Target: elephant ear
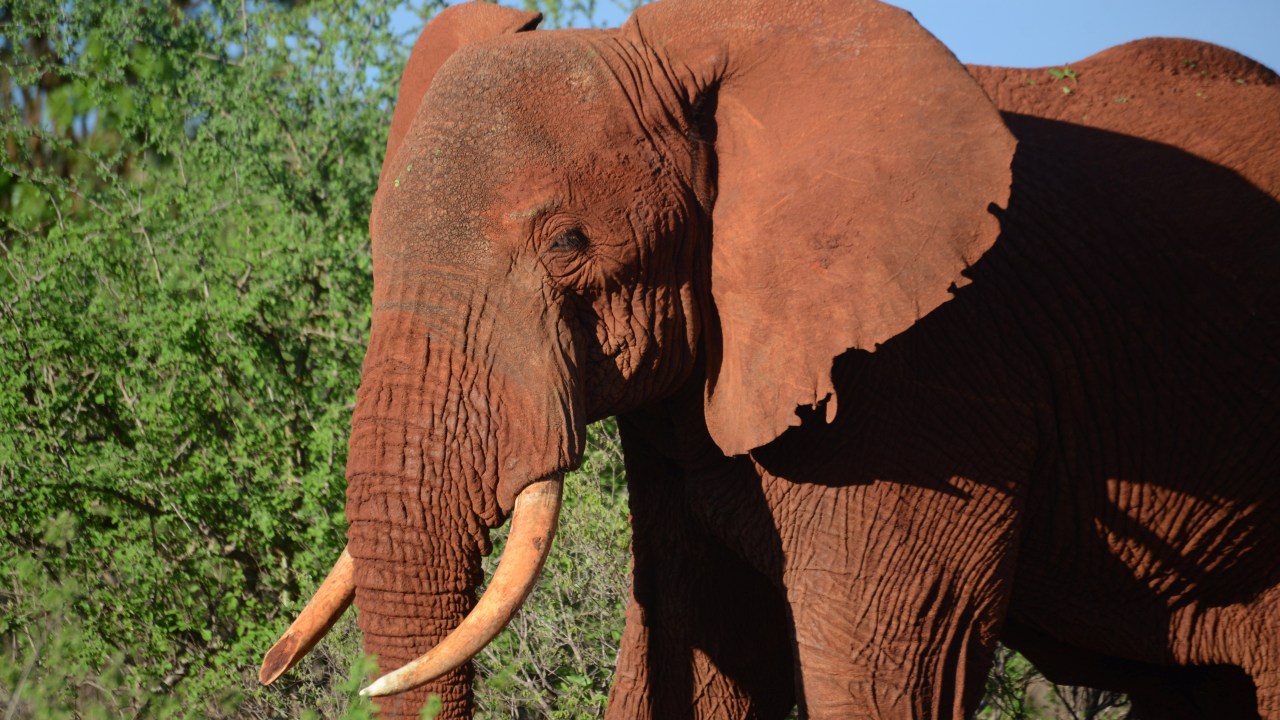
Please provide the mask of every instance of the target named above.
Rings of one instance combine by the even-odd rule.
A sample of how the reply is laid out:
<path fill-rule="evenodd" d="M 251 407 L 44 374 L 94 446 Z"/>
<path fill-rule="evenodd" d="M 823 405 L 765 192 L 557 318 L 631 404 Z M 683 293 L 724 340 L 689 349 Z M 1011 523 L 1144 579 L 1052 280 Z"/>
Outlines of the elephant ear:
<path fill-rule="evenodd" d="M 437 14 L 424 28 L 412 49 L 401 79 L 398 96 L 391 123 L 380 181 L 384 180 L 392 161 L 404 138 L 437 71 L 452 54 L 463 47 L 492 37 L 536 29 L 542 18 L 540 13 L 517 10 L 491 3 L 476 1 L 448 7 Z"/>
<path fill-rule="evenodd" d="M 766 444 L 800 421 L 796 408 L 825 404 L 828 422 L 834 417 L 836 399 L 831 377 L 832 359 L 851 348 L 873 350 L 948 299 L 951 287 L 965 283 L 961 273 L 994 243 L 1000 228 L 988 207 L 1007 203 L 1015 143 L 995 108 L 953 55 L 903 10 L 868 0 L 741 0 L 711 3 L 700 0 L 665 0 L 639 9 L 622 32 L 648 47 L 682 79 L 690 106 L 715 115 L 701 120 L 703 137 L 714 136 L 715 182 L 712 216 L 711 287 L 721 339 L 709 338 L 705 410 L 709 431 L 725 454 L 741 454 Z"/>

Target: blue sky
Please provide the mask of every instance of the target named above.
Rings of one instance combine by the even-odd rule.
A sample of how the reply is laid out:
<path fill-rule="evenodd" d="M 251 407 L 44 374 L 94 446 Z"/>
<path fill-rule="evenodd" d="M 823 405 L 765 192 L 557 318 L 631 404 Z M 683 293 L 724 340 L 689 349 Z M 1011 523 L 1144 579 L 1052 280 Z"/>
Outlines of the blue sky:
<path fill-rule="evenodd" d="M 1280 0 L 891 0 L 893 4 L 911 11 L 925 27 L 938 37 L 964 62 L 1027 67 L 1067 64 L 1121 42 L 1151 36 L 1180 36 L 1212 41 L 1241 52 L 1280 72 Z M 618 7 L 628 0 L 597 0 L 596 23 L 611 27 L 624 21 L 627 13 Z M 504 0 L 504 4 L 521 5 L 519 0 Z"/>
<path fill-rule="evenodd" d="M 1075 0 L 1051 2 L 1040 0 L 896 0 L 891 3 L 911 11 L 925 27 L 938 37 L 964 62 L 1016 66 L 1061 65 L 1084 58 L 1098 51 L 1129 40 L 1153 36 L 1188 37 L 1218 43 L 1249 56 L 1274 69 L 1280 70 L 1280 0 Z"/>

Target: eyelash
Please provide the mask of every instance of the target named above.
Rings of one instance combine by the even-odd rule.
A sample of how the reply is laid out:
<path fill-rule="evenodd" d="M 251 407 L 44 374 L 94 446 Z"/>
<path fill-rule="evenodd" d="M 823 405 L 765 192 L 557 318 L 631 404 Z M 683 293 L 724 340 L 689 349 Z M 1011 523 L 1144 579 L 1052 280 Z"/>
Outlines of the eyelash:
<path fill-rule="evenodd" d="M 588 240 L 581 230 L 577 229 L 570 229 L 561 232 L 554 238 L 550 246 L 550 250 L 560 252 L 572 252 L 577 253 L 586 250 L 589 244 Z"/>

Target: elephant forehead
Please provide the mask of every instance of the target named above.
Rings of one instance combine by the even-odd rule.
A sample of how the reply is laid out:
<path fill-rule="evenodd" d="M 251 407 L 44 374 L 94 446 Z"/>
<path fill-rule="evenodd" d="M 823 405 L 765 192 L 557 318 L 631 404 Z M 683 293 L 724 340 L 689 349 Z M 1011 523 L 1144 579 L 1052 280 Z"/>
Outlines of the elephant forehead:
<path fill-rule="evenodd" d="M 495 37 L 458 50 L 440 69 L 429 91 L 437 106 L 476 110 L 493 109 L 521 112 L 529 119 L 542 115 L 554 117 L 554 110 L 546 105 L 592 105 L 601 99 L 601 94 L 615 85 L 593 42 L 602 36 L 598 31 L 553 31 Z M 569 119 L 557 118 L 561 123 Z"/>
<path fill-rule="evenodd" d="M 441 68 L 428 94 L 423 121 L 430 117 L 475 129 L 495 151 L 511 161 L 546 163 L 599 151 L 603 139 L 634 130 L 633 123 L 621 109 L 634 104 L 625 95 L 614 72 L 602 56 L 600 46 L 610 46 L 600 31 L 551 31 L 499 37 L 461 49 Z"/>
<path fill-rule="evenodd" d="M 593 33 L 584 32 L 559 41 L 502 37 L 460 50 L 441 68 L 416 115 L 375 202 L 372 224 L 376 252 L 398 259 L 425 256 L 435 261 L 474 265 L 493 254 L 489 239 L 496 234 L 489 221 L 502 215 L 511 194 L 502 191 L 538 175 L 548 182 L 610 146 L 599 136 L 614 137 L 628 129 L 609 108 L 621 101 L 616 83 L 590 42 L 578 41 Z"/>
<path fill-rule="evenodd" d="M 379 254 L 398 261 L 421 257 L 458 264 L 477 264 L 488 250 L 482 219 L 486 207 L 492 203 L 492 182 L 504 175 L 504 169 L 483 136 L 472 128 L 459 128 L 455 131 L 430 133 L 443 136 L 437 141 L 426 142 L 413 131 L 392 165 L 392 172 L 379 188 L 374 204 L 371 226 L 376 260 Z"/>

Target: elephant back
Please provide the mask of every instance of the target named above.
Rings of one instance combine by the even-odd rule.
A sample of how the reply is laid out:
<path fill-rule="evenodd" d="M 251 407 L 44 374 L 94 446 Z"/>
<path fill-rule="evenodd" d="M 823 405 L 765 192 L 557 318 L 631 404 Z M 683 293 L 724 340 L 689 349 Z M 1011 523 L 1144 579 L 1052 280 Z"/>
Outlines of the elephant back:
<path fill-rule="evenodd" d="M 1118 45 L 1066 66 L 1026 69 L 971 65 L 967 68 L 1002 112 L 1073 123 L 1176 147 L 1236 173 L 1273 198 L 1280 199 L 1280 76 L 1266 66 L 1227 48 L 1191 39 L 1149 38 Z"/>

